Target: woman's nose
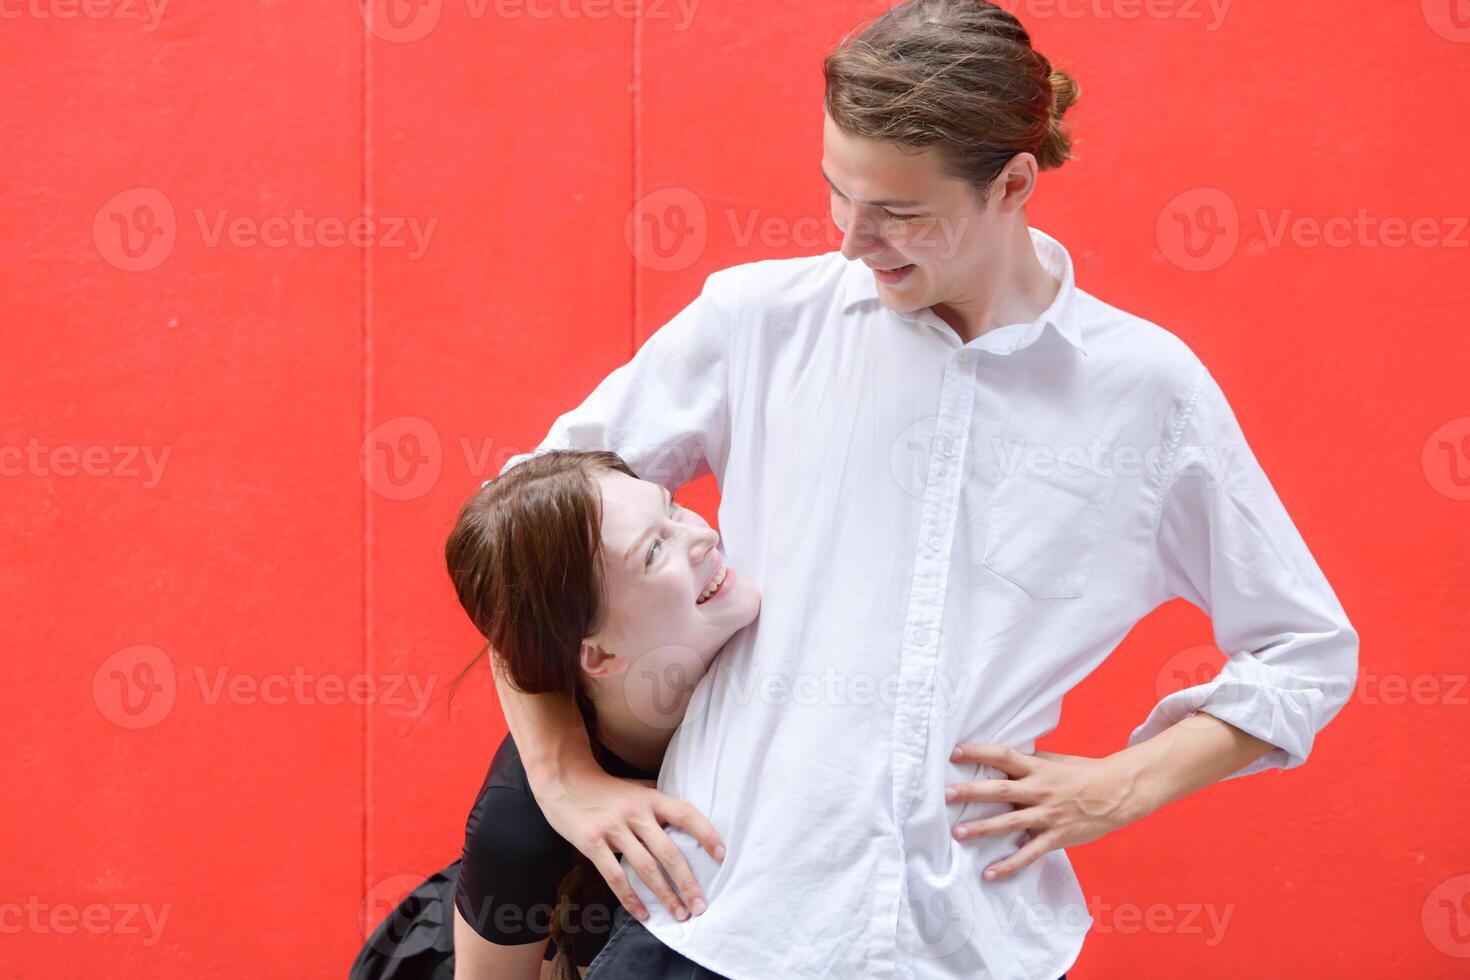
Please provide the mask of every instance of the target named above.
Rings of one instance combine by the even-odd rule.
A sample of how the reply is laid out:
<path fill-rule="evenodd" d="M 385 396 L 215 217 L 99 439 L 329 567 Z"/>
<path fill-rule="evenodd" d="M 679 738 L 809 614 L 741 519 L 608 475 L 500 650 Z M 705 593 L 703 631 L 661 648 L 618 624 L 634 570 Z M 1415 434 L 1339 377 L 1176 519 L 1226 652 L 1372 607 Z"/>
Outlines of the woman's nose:
<path fill-rule="evenodd" d="M 719 532 L 715 529 L 706 525 L 702 528 L 692 529 L 691 534 L 691 550 L 694 554 L 702 556 L 710 549 L 718 545 L 720 539 Z"/>

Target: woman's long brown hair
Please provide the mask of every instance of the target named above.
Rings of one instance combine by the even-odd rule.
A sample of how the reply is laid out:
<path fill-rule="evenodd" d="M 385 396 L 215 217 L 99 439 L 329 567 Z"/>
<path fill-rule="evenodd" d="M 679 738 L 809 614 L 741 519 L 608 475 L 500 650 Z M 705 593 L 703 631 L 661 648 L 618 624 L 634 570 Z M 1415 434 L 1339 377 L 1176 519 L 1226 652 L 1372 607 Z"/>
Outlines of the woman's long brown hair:
<path fill-rule="evenodd" d="M 636 476 L 618 454 L 598 451 L 552 450 L 532 456 L 485 485 L 464 504 L 444 547 L 447 568 L 462 607 L 487 643 L 451 685 L 450 698 L 467 672 L 484 659 L 516 690 L 530 694 L 559 694 L 575 699 L 590 734 L 595 731 L 595 710 L 580 672 L 580 649 L 584 638 L 595 631 L 605 613 L 601 558 L 602 499 L 595 479 L 598 471 L 614 471 Z M 558 950 L 552 966 L 555 980 L 579 980 L 569 935 L 572 899 L 600 880 L 592 863 L 581 855 L 558 885 L 550 926 L 551 938 Z"/>

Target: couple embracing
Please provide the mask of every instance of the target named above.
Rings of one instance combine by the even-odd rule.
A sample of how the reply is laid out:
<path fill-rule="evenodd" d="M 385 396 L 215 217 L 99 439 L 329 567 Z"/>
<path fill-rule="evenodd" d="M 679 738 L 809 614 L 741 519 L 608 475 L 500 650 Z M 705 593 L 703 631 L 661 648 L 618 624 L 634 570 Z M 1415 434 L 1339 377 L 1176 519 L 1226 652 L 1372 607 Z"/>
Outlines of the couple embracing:
<path fill-rule="evenodd" d="M 1218 780 L 1302 764 L 1355 676 L 1358 636 L 1250 449 L 1217 380 L 1179 337 L 1080 289 L 1070 250 L 1026 220 L 1039 177 L 1071 156 L 1063 118 L 1079 89 L 1038 51 L 1015 16 L 983 0 L 908 0 L 848 35 L 825 60 L 821 171 L 843 246 L 829 254 L 752 262 L 712 273 L 696 298 L 463 505 L 445 553 L 460 604 L 483 635 L 508 725 L 467 825 L 464 855 L 452 873 L 455 977 L 726 978 L 975 978 L 1056 980 L 1075 963 L 1092 920 L 1064 848 L 1096 840 Z M 1144 615 L 1177 596 L 1208 613 L 1225 662 L 1214 678 L 1166 694 L 1112 755 L 1096 758 L 1037 751 L 1034 744 L 1057 725 L 1064 696 L 1102 662 Z M 681 485 L 712 472 L 720 488 L 719 531 L 676 499 Z"/>

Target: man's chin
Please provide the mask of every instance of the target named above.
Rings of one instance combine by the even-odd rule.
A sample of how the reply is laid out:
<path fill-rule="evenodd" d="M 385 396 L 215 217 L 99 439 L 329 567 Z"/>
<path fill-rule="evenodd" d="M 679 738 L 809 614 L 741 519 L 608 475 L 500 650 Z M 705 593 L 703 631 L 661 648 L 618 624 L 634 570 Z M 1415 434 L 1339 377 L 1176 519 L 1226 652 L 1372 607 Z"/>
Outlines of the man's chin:
<path fill-rule="evenodd" d="M 900 292 L 886 290 L 880 287 L 879 296 L 883 305 L 895 313 L 906 314 L 913 314 L 929 306 L 914 294 L 905 291 Z"/>

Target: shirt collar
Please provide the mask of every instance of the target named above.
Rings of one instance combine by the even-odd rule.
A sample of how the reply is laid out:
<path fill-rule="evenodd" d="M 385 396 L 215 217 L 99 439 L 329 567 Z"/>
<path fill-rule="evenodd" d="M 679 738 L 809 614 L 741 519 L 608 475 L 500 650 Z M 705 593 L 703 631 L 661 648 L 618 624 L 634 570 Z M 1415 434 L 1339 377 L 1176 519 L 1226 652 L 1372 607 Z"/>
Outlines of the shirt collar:
<path fill-rule="evenodd" d="M 1023 332 L 1021 340 L 1012 349 L 1028 346 L 1037 339 L 1046 325 L 1050 324 L 1067 342 L 1081 353 L 1087 354 L 1077 309 L 1074 267 L 1069 252 L 1059 241 L 1036 228 L 1030 226 L 1028 230 L 1038 259 L 1049 274 L 1061 281 L 1058 293 L 1046 310 Z M 873 273 L 861 260 L 849 261 L 843 284 L 843 311 L 847 311 L 854 305 L 865 301 L 880 302 Z M 912 314 L 896 314 L 907 319 L 916 319 Z"/>

